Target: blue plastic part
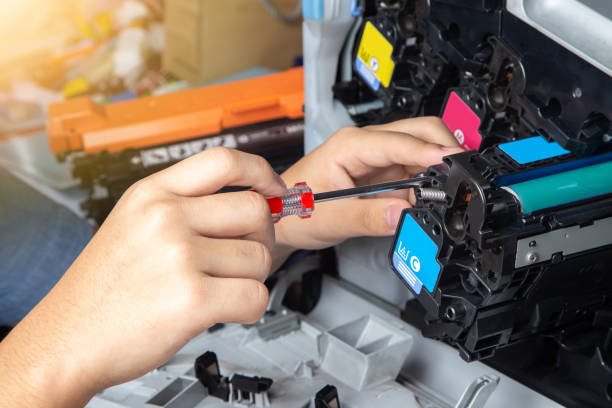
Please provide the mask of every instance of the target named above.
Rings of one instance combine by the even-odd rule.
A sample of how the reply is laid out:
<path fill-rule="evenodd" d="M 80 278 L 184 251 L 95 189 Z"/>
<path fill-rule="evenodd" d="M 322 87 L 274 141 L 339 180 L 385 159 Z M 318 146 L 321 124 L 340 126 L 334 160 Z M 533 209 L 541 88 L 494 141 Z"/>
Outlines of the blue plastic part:
<path fill-rule="evenodd" d="M 302 5 L 302 11 L 304 19 L 317 20 L 322 20 L 324 17 L 324 0 L 303 0 Z"/>
<path fill-rule="evenodd" d="M 352 0 L 351 3 L 351 14 L 353 17 L 357 17 L 361 15 L 363 11 L 363 9 L 361 5 L 360 6 L 361 1 L 359 0 Z"/>
<path fill-rule="evenodd" d="M 592 165 L 612 160 L 612 152 L 569 161 L 527 171 L 515 174 L 511 174 L 506 176 L 501 177 L 493 181 L 492 184 L 498 186 L 505 186 L 559 173 Z"/>
<path fill-rule="evenodd" d="M 405 212 L 392 256 L 392 262 L 395 270 L 417 295 L 421 292 L 423 286 L 431 293 L 435 288 L 440 272 L 440 266 L 435 259 L 438 252 L 438 248 L 436 244 L 412 217 L 410 213 Z"/>
<path fill-rule="evenodd" d="M 366 82 L 373 91 L 377 91 L 380 86 L 380 80 L 376 76 L 359 57 L 356 57 L 355 62 L 355 67 L 358 73 Z"/>
<path fill-rule="evenodd" d="M 541 136 L 536 136 L 534 137 L 528 138 L 501 144 L 498 147 L 511 158 L 518 163 L 522 165 L 538 161 L 556 157 L 571 153 L 571 152 L 563 148 L 557 142 L 549 142 Z"/>

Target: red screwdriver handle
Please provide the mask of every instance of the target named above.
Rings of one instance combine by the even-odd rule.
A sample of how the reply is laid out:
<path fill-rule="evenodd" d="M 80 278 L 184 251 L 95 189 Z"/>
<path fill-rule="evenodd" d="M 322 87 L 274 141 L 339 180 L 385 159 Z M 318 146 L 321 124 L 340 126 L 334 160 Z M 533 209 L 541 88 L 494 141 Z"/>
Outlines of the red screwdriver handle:
<path fill-rule="evenodd" d="M 283 196 L 279 197 L 275 197 L 267 199 L 274 222 L 278 222 L 283 217 L 291 215 L 296 215 L 302 218 L 309 218 L 314 210 L 314 199 L 312 191 L 308 185 L 304 182 L 299 182 L 287 190 Z"/>

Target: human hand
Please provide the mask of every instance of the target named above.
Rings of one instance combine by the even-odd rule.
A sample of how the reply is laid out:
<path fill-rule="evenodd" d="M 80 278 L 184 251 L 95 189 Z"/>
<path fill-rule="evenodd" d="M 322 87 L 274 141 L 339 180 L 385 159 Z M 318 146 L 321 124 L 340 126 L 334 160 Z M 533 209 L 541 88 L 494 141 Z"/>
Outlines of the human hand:
<path fill-rule="evenodd" d="M 434 164 L 441 162 L 443 156 L 457 153 L 462 151 L 454 137 L 438 117 L 424 117 L 403 120 L 383 125 L 360 128 L 343 128 L 281 175 L 288 186 L 301 181 L 306 181 L 315 193 L 389 181 L 410 178 Z M 295 217 L 286 217 L 276 224 L 277 244 L 289 251 L 295 248 L 317 249 L 334 245 L 350 237 L 365 236 L 383 236 L 393 234 L 402 210 L 410 206 L 408 189 L 372 197 L 347 199 L 317 204 L 311 219 L 300 220 Z"/>
<path fill-rule="evenodd" d="M 164 363 L 190 339 L 216 322 L 256 322 L 264 312 L 268 298 L 267 289 L 262 283 L 269 274 L 271 262 L 270 248 L 274 243 L 274 230 L 268 205 L 263 196 L 279 196 L 286 190 L 283 182 L 263 158 L 223 148 L 206 151 L 138 182 L 127 191 L 86 248 L 55 287 L 0 345 L 0 372 L 3 379 L 0 390 L 6 406 L 81 406 L 99 390 L 142 375 Z M 223 186 L 251 186 L 263 195 L 249 191 L 211 195 Z"/>

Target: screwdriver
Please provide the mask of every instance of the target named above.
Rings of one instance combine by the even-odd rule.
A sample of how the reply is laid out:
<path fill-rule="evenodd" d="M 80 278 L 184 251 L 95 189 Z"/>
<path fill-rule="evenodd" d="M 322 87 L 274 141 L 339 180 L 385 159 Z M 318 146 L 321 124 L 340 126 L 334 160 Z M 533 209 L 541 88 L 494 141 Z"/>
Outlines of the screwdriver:
<path fill-rule="evenodd" d="M 291 215 L 296 215 L 302 218 L 308 218 L 313 214 L 315 203 L 319 203 L 334 200 L 378 194 L 402 189 L 415 188 L 421 187 L 424 182 L 430 180 L 429 176 L 365 186 L 325 192 L 314 194 L 308 185 L 304 182 L 297 183 L 286 191 L 284 195 L 280 197 L 267 198 L 274 222 L 278 222 L 281 218 Z"/>

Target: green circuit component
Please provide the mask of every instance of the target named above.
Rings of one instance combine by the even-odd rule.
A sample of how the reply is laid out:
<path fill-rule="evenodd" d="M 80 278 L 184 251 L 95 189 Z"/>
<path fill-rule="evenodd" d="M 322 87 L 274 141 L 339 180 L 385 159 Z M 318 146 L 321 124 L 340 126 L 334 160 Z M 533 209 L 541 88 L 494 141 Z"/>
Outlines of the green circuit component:
<path fill-rule="evenodd" d="M 527 214 L 537 211 L 573 202 L 612 193 L 612 161 L 611 161 L 543 177 L 506 186 L 505 188 L 514 194 L 520 201 L 523 213 Z"/>

